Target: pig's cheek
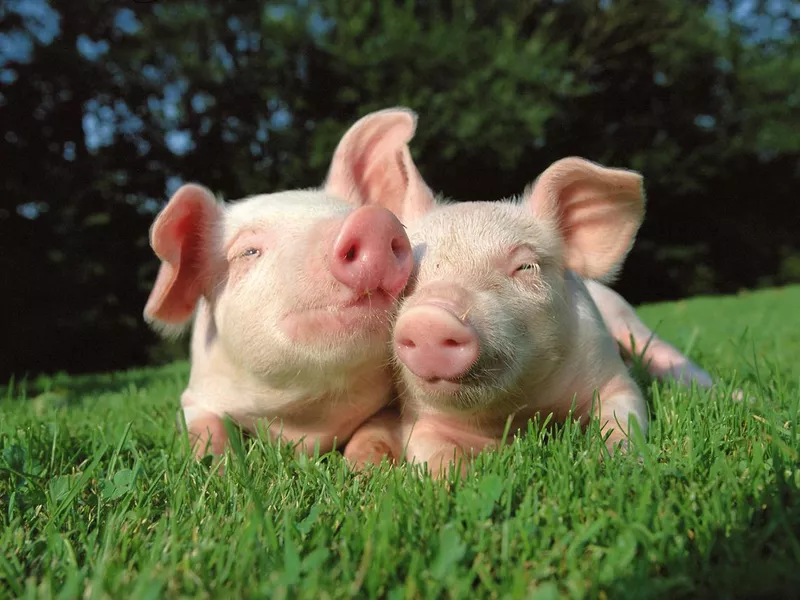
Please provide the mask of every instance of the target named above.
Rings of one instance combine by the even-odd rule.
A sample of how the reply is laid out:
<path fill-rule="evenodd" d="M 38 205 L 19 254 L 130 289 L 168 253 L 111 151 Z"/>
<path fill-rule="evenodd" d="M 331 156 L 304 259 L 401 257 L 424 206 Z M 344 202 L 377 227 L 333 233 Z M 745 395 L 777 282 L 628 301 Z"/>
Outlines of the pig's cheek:
<path fill-rule="evenodd" d="M 226 281 L 226 288 L 235 289 L 241 287 L 244 281 L 251 272 L 257 269 L 257 262 L 261 258 L 251 257 L 241 257 L 231 261 L 228 266 Z"/>
<path fill-rule="evenodd" d="M 328 254 L 311 253 L 303 259 L 304 267 L 298 275 L 304 275 L 295 279 L 297 285 L 302 288 L 301 293 L 303 297 L 326 296 L 323 292 L 333 285 L 333 277 L 331 274 L 330 259 Z"/>
<path fill-rule="evenodd" d="M 245 355 L 260 354 L 266 344 L 276 344 L 278 335 L 274 325 L 278 318 L 276 305 L 275 290 L 267 282 L 271 281 L 270 273 L 259 264 L 249 269 L 242 269 L 237 273 L 232 272 L 216 303 L 215 317 L 220 335 L 224 340 L 232 353 Z"/>
<path fill-rule="evenodd" d="M 563 277 L 553 273 L 549 273 L 545 271 L 541 279 L 535 282 L 525 294 L 523 302 L 524 306 L 522 310 L 527 315 L 532 329 L 552 332 L 560 327 L 568 314 L 570 309 L 569 292 L 566 287 Z"/>
<path fill-rule="evenodd" d="M 543 282 L 546 287 L 547 293 L 546 298 L 551 309 L 561 315 L 569 312 L 572 308 L 573 303 L 570 299 L 574 297 L 573 287 L 565 280 L 563 273 L 559 272 L 549 276 Z"/>

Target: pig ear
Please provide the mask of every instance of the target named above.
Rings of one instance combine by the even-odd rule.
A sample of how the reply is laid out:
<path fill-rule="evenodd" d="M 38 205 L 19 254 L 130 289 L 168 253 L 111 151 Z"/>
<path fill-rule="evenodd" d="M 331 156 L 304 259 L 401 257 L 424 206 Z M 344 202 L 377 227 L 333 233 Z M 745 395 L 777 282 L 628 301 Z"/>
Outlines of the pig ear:
<path fill-rule="evenodd" d="M 167 335 L 180 333 L 192 315 L 199 299 L 206 291 L 210 282 L 211 266 L 211 230 L 221 215 L 221 209 L 214 197 L 208 189 L 194 184 L 186 184 L 177 191 L 156 219 L 150 233 L 150 242 L 155 253 L 162 261 L 157 277 L 144 311 L 144 318 L 152 326 Z"/>
<path fill-rule="evenodd" d="M 360 119 L 346 132 L 336 148 L 325 185 L 325 191 L 358 206 L 376 204 L 387 208 L 406 224 L 423 215 L 434 207 L 434 196 L 422 178 L 412 159 L 408 144 L 415 134 L 417 118 L 416 113 L 408 109 L 396 108 L 374 112 Z"/>
<path fill-rule="evenodd" d="M 577 157 L 569 157 L 553 163 L 537 180 L 527 196 L 528 206 L 538 216 L 555 221 L 565 242 L 565 266 L 583 277 L 607 281 L 614 278 L 632 245 L 644 216 L 645 200 L 641 174 L 627 170 L 607 168 Z"/>

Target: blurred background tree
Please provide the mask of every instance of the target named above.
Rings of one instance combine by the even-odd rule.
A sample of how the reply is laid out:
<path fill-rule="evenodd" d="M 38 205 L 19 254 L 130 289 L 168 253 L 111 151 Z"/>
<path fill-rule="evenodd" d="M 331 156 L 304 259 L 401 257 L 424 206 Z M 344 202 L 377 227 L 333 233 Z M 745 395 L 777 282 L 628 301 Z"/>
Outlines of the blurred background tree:
<path fill-rule="evenodd" d="M 420 124 L 412 150 L 422 173 L 434 189 L 459 200 L 490 200 L 518 193 L 553 160 L 575 154 L 609 165 L 636 169 L 644 173 L 648 195 L 648 217 L 617 287 L 633 303 L 800 282 L 800 201 L 800 6 L 791 1 L 597 0 L 298 0 L 291 2 L 192 1 L 6 0 L 0 5 L 0 109 L 3 192 L 0 202 L 1 378 L 61 370 L 75 372 L 121 368 L 185 356 L 187 343 L 163 344 L 146 328 L 140 316 L 158 265 L 146 239 L 155 213 L 182 181 L 198 181 L 229 198 L 321 183 L 338 137 L 359 117 L 372 110 L 403 104 L 420 112 Z"/>

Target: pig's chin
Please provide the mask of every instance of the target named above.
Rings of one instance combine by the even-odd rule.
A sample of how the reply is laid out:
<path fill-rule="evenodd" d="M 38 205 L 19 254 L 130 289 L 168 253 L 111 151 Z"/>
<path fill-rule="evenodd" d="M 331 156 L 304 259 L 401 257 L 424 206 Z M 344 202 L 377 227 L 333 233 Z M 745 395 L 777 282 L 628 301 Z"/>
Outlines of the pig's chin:
<path fill-rule="evenodd" d="M 413 376 L 415 386 L 423 392 L 427 394 L 446 396 L 453 396 L 458 394 L 464 387 L 462 381 L 458 379 L 447 379 L 434 377 L 428 378 Z"/>
<path fill-rule="evenodd" d="M 464 417 L 479 414 L 487 407 L 488 399 L 492 396 L 484 390 L 456 380 L 449 380 L 441 379 L 437 380 L 416 378 L 413 382 L 409 382 L 410 398 L 420 413 L 443 414 L 448 414 L 455 417 Z"/>
<path fill-rule="evenodd" d="M 514 387 L 510 380 L 510 372 L 500 379 L 489 377 L 484 373 L 478 374 L 469 374 L 463 377 L 454 379 L 432 378 L 422 378 L 405 369 L 404 378 L 407 390 L 417 406 L 422 409 L 437 412 L 445 412 L 455 414 L 473 414 L 480 413 L 493 405 L 505 403 L 507 394 L 502 390 L 507 390 L 509 386 Z"/>
<path fill-rule="evenodd" d="M 349 341 L 360 343 L 372 339 L 384 342 L 388 335 L 395 302 L 387 293 L 379 291 L 341 302 L 326 304 L 319 304 L 308 307 L 294 309 L 283 316 L 279 325 L 284 334 L 292 341 L 312 345 L 328 345 L 333 342 L 347 347 Z"/>

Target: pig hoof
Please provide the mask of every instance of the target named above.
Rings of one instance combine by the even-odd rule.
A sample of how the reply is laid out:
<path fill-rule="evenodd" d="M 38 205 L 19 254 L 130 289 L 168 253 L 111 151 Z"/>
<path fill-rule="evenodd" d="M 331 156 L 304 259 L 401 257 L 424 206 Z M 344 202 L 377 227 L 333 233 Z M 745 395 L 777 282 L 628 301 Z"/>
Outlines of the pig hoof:
<path fill-rule="evenodd" d="M 382 441 L 375 441 L 354 450 L 347 449 L 344 454 L 344 457 L 354 471 L 358 472 L 362 471 L 368 466 L 376 467 L 381 463 L 384 456 L 390 464 L 394 464 L 395 462 L 390 445 Z"/>
<path fill-rule="evenodd" d="M 427 461 L 429 473 L 432 478 L 440 480 L 448 478 L 451 466 L 455 466 L 455 471 L 459 474 L 462 479 L 467 476 L 469 464 L 468 458 L 465 453 L 460 447 L 448 450 L 443 450 L 437 453 Z"/>
<path fill-rule="evenodd" d="M 450 469 L 451 466 L 455 467 L 454 474 L 458 474 L 458 479 L 465 479 L 468 473 L 468 463 L 462 460 L 455 463 L 452 462 L 436 467 L 430 469 L 431 479 L 449 481 Z"/>
<path fill-rule="evenodd" d="M 737 389 L 732 392 L 730 398 L 735 402 L 743 402 L 745 401 L 752 405 L 756 401 L 755 397 L 750 396 L 746 396 L 743 390 L 737 388 Z"/>
<path fill-rule="evenodd" d="M 217 474 L 222 477 L 226 472 L 223 456 L 215 455 L 211 453 L 205 454 L 197 452 L 194 457 L 195 461 L 201 464 L 205 467 L 212 469 L 216 463 L 217 467 Z"/>
<path fill-rule="evenodd" d="M 626 438 L 619 436 L 612 435 L 606 440 L 605 445 L 609 458 L 613 458 L 617 454 L 626 454 L 629 450 L 629 442 Z M 606 457 L 606 453 L 602 452 L 600 454 L 601 463 Z"/>
<path fill-rule="evenodd" d="M 732 391 L 728 397 L 728 399 L 734 402 L 747 402 L 751 404 L 757 400 L 752 396 L 746 396 L 744 390 L 737 388 Z M 724 396 L 724 387 L 720 384 L 716 384 L 711 388 L 712 396 L 718 399 L 722 396 Z"/>

